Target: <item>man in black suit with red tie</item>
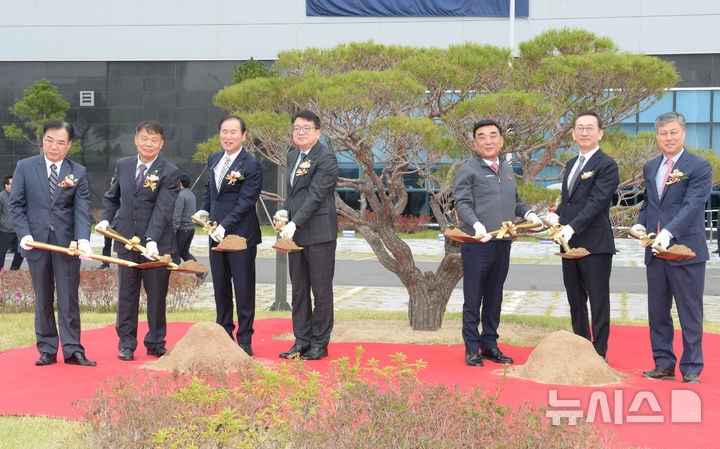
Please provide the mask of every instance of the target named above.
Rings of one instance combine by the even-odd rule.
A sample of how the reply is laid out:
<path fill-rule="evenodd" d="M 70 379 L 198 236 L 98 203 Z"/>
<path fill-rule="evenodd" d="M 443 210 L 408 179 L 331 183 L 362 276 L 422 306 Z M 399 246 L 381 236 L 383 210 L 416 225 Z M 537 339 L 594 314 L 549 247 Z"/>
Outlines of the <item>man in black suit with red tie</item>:
<path fill-rule="evenodd" d="M 96 225 L 96 229 L 106 229 L 111 221 L 116 218 L 115 231 L 127 238 L 138 236 L 148 252 L 142 255 L 133 250 L 129 250 L 119 242 L 115 242 L 115 250 L 121 259 L 142 263 L 152 260 L 154 255 L 173 253 L 174 235 L 172 220 L 174 205 L 179 191 L 180 171 L 176 166 L 158 156 L 164 143 L 164 128 L 157 121 L 143 121 L 136 128 L 134 139 L 139 155 L 118 159 L 111 186 L 102 201 L 101 221 Z M 143 341 L 148 355 L 159 357 L 165 354 L 166 318 L 166 301 L 170 272 L 165 266 L 143 269 L 118 266 L 118 284 L 119 292 L 116 328 L 119 339 L 119 359 L 126 361 L 133 360 L 137 342 L 138 313 L 140 288 L 144 287 L 147 297 L 147 316 L 149 329 Z"/>
<path fill-rule="evenodd" d="M 212 154 L 208 157 L 209 176 L 201 209 L 193 216 L 206 218 L 219 224 L 210 237 L 210 250 L 209 255 L 217 313 L 216 322 L 222 326 L 232 338 L 235 327 L 233 321 L 233 300 L 232 295 L 234 287 L 238 325 L 235 337 L 238 344 L 248 355 L 253 356 L 251 344 L 255 311 L 255 290 L 257 246 L 262 239 L 255 207 L 262 188 L 262 166 L 243 146 L 247 136 L 245 122 L 237 116 L 229 116 L 222 119 L 219 125 L 220 144 L 223 150 Z M 211 250 L 229 233 L 246 238 L 247 249 L 234 252 L 219 252 Z"/>
<path fill-rule="evenodd" d="M 576 117 L 572 134 L 579 148 L 579 155 L 568 162 L 562 186 L 562 201 L 557 210 L 557 215 L 550 213 L 548 217 L 549 221 L 563 224 L 560 234 L 571 248 L 585 248 L 591 255 L 576 259 L 562 259 L 563 278 L 568 299 L 574 333 L 590 340 L 599 356 L 606 357 L 610 327 L 610 291 L 609 286 L 613 255 L 616 251 L 613 233 L 609 218 L 610 203 L 619 183 L 619 173 L 616 161 L 600 149 L 599 144 L 603 134 L 602 122 L 598 114 L 593 111 L 586 111 Z M 589 322 L 587 304 L 589 298 L 592 320 L 592 328 Z"/>

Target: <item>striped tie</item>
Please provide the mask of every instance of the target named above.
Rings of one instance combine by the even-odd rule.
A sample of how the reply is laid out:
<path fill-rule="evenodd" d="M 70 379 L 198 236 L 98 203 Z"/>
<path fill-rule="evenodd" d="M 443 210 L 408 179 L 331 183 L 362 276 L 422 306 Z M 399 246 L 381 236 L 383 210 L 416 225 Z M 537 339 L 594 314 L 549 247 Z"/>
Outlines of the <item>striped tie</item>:
<path fill-rule="evenodd" d="M 53 200 L 58 181 L 58 175 L 57 168 L 56 164 L 51 164 L 50 167 L 51 170 L 49 178 L 49 184 L 51 202 Z"/>
<path fill-rule="evenodd" d="M 222 168 L 221 171 L 217 174 L 216 185 L 217 190 L 219 191 L 225 174 L 227 171 L 230 165 L 230 159 L 226 154 L 224 157 L 224 163 Z"/>

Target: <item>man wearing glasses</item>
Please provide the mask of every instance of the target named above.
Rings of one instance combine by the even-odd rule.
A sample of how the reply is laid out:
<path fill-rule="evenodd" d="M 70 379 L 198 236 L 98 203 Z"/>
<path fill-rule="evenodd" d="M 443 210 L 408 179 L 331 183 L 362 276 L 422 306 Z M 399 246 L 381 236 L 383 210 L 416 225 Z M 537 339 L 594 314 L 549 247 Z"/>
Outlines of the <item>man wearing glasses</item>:
<path fill-rule="evenodd" d="M 14 173 L 10 199 L 11 216 L 16 232 L 21 238 L 19 243 L 23 256 L 27 259 L 36 300 L 35 317 L 36 344 L 41 357 L 35 362 L 38 367 L 57 363 L 58 333 L 65 363 L 84 366 L 95 366 L 96 362 L 88 360 L 80 342 L 81 330 L 78 291 L 80 276 L 80 260 L 76 257 L 57 252 L 35 249 L 27 244 L 38 241 L 68 248 L 71 241 L 77 241 L 79 251 L 90 254 L 90 196 L 85 167 L 66 158 L 74 135 L 73 125 L 62 121 L 50 121 L 44 127 L 42 139 L 42 154 L 19 161 Z M 56 291 L 59 332 L 56 325 L 53 307 Z"/>
<path fill-rule="evenodd" d="M 293 141 L 297 148 L 292 149 L 287 156 L 288 177 L 287 196 L 282 209 L 276 215 L 290 220 L 281 233 L 281 237 L 293 239 L 304 250 L 289 254 L 289 269 L 292 286 L 292 318 L 295 343 L 289 350 L 280 354 L 280 358 L 287 358 L 297 354 L 305 360 L 318 360 L 328 355 L 327 347 L 333 326 L 333 297 L 332 282 L 334 274 L 337 231 L 337 216 L 334 193 L 338 177 L 337 157 L 319 139 L 321 134 L 319 117 L 311 111 L 301 110 L 292 117 L 292 129 Z M 311 289 L 314 297 L 314 311 L 310 295 Z"/>
<path fill-rule="evenodd" d="M 616 161 L 600 149 L 599 143 L 603 135 L 602 121 L 595 111 L 584 111 L 576 117 L 572 135 L 579 148 L 579 155 L 567 162 L 562 188 L 562 199 L 556 214 L 550 213 L 547 218 L 550 222 L 563 224 L 560 234 L 571 248 L 585 248 L 591 255 L 576 259 L 562 259 L 562 269 L 574 333 L 591 341 L 597 353 L 606 358 L 610 326 L 610 295 L 609 285 L 613 256 L 616 251 L 613 233 L 609 218 L 609 209 L 619 182 L 619 173 Z M 587 304 L 589 298 L 592 320 L 592 329 L 589 323 Z"/>

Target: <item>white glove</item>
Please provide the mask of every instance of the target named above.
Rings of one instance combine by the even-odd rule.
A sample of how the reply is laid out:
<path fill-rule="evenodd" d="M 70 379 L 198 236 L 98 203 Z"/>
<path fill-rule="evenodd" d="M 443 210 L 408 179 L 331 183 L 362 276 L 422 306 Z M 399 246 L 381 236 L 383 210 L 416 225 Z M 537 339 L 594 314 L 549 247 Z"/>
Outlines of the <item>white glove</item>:
<path fill-rule="evenodd" d="M 646 229 L 643 225 L 639 224 L 634 224 L 630 229 L 632 232 L 640 234 L 644 234 L 646 233 Z"/>
<path fill-rule="evenodd" d="M 154 260 L 153 256 L 155 255 L 159 255 L 158 247 L 157 246 L 157 242 L 153 241 L 148 241 L 145 246 L 147 250 L 147 252 L 141 254 L 145 257 L 150 260 Z"/>
<path fill-rule="evenodd" d="M 526 213 L 524 218 L 528 221 L 530 221 L 533 223 L 538 224 L 538 226 L 530 229 L 531 231 L 535 231 L 538 232 L 542 230 L 544 226 L 541 220 L 540 219 L 534 212 L 530 211 L 530 212 Z"/>
<path fill-rule="evenodd" d="M 545 220 L 552 224 L 553 225 L 555 225 L 559 223 L 559 217 L 556 213 L 552 212 L 548 212 L 545 217 Z"/>
<path fill-rule="evenodd" d="M 29 242 L 34 242 L 34 240 L 32 236 L 31 235 L 27 235 L 23 237 L 22 238 L 19 243 L 22 249 L 26 250 L 28 251 L 33 249 L 33 247 L 27 246 L 26 243 Z"/>
<path fill-rule="evenodd" d="M 222 225 L 218 225 L 216 229 L 210 235 L 210 236 L 214 241 L 218 243 L 225 238 L 225 230 L 223 226 Z"/>
<path fill-rule="evenodd" d="M 667 250 L 671 240 L 672 236 L 670 232 L 666 229 L 662 229 L 655 239 L 655 242 L 652 247 L 661 250 Z"/>
<path fill-rule="evenodd" d="M 569 243 L 570 239 L 574 236 L 574 231 L 572 227 L 568 225 L 564 225 L 561 229 L 559 234 L 556 240 L 564 239 L 566 243 Z"/>
<path fill-rule="evenodd" d="M 202 219 L 202 217 L 209 217 L 209 213 L 207 211 L 203 210 L 199 210 L 194 214 L 193 214 L 191 218 L 200 219 Z"/>
<path fill-rule="evenodd" d="M 96 224 L 95 229 L 96 232 L 101 231 L 106 231 L 109 225 L 109 222 L 106 220 L 101 220 L 100 222 Z"/>
<path fill-rule="evenodd" d="M 292 238 L 296 230 L 296 226 L 294 222 L 290 221 L 283 229 L 281 233 L 280 234 L 281 238 Z"/>
<path fill-rule="evenodd" d="M 79 257 L 84 261 L 90 261 L 92 260 L 88 255 L 92 254 L 92 251 L 89 240 L 85 239 L 78 239 L 78 249 L 81 253 Z"/>
<path fill-rule="evenodd" d="M 275 217 L 279 217 L 288 218 L 288 214 L 287 210 L 283 209 L 281 209 L 276 212 Z"/>
<path fill-rule="evenodd" d="M 484 243 L 492 239 L 492 235 L 488 234 L 483 224 L 479 222 L 475 222 L 473 226 L 475 233 L 472 237 L 476 239 L 480 239 L 482 243 Z"/>

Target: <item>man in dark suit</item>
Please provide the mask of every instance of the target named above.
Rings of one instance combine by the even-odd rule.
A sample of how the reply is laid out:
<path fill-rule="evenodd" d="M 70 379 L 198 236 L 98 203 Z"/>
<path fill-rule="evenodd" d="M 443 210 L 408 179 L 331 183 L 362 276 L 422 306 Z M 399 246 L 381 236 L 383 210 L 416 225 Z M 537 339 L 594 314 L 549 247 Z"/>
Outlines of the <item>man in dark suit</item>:
<path fill-rule="evenodd" d="M 328 355 L 327 348 L 333 326 L 333 294 L 332 283 L 334 274 L 337 231 L 337 215 L 334 195 L 338 177 L 338 166 L 335 154 L 319 141 L 321 130 L 320 118 L 312 111 L 302 110 L 294 115 L 292 121 L 293 142 L 297 147 L 288 152 L 287 159 L 288 177 L 287 196 L 282 209 L 276 213 L 290 220 L 281 233 L 282 238 L 292 238 L 304 250 L 289 254 L 289 268 L 292 286 L 292 318 L 295 344 L 287 351 L 278 356 L 285 359 L 298 353 L 304 360 L 318 360 Z M 311 289 L 314 297 L 314 311 L 310 295 Z"/>
<path fill-rule="evenodd" d="M 610 327 L 610 291 L 609 286 L 613 255 L 616 251 L 609 213 L 612 199 L 619 182 L 619 173 L 616 161 L 600 149 L 599 144 L 603 134 L 602 121 L 594 111 L 586 111 L 576 117 L 572 134 L 579 148 L 579 155 L 568 162 L 562 185 L 562 200 L 556 214 L 549 214 L 548 219 L 552 222 L 564 224 L 560 234 L 571 248 L 585 248 L 591 254 L 578 259 L 562 259 L 563 279 L 567 294 L 574 333 L 591 341 L 597 353 L 602 357 L 606 357 Z M 589 299 L 592 318 L 592 329 L 589 322 L 587 303 Z"/>
<path fill-rule="evenodd" d="M 262 239 L 255 207 L 262 188 L 262 166 L 243 146 L 247 133 L 244 121 L 237 116 L 228 116 L 221 120 L 219 127 L 220 143 L 223 150 L 212 154 L 208 158 L 209 177 L 206 185 L 202 207 L 194 216 L 207 217 L 219 224 L 210 237 L 210 250 L 209 255 L 217 313 L 216 322 L 222 326 L 232 338 L 234 329 L 232 292 L 234 287 L 238 324 L 236 337 L 238 345 L 249 355 L 253 355 L 251 344 L 255 311 L 255 290 L 257 246 Z M 211 250 L 229 233 L 246 238 L 247 249 L 234 252 L 220 252 Z"/>
<path fill-rule="evenodd" d="M 10 270 L 18 270 L 22 264 L 23 258 L 17 245 L 18 239 L 13 226 L 10 211 L 10 196 L 12 181 L 12 176 L 6 176 L 3 181 L 4 188 L 0 193 L 0 270 L 4 269 L 5 256 L 9 249 L 14 255 L 11 264 Z"/>
<path fill-rule="evenodd" d="M 176 166 L 158 156 L 164 142 L 164 130 L 161 124 L 155 121 L 143 121 L 136 128 L 134 139 L 139 155 L 118 159 L 114 175 L 114 179 L 102 202 L 101 220 L 95 229 L 106 229 L 112 219 L 116 219 L 115 230 L 128 239 L 137 235 L 148 252 L 141 255 L 153 261 L 153 255 L 173 253 L 174 235 L 172 220 L 175 202 L 179 189 L 180 171 Z M 118 283 L 119 293 L 116 329 L 119 339 L 119 358 L 126 361 L 133 360 L 137 342 L 138 309 L 141 283 L 145 290 L 147 298 L 147 316 L 149 329 L 143 341 L 148 355 L 159 357 L 166 353 L 165 343 L 166 327 L 166 300 L 170 271 L 165 267 L 142 269 L 118 266 Z M 139 254 L 117 241 L 114 247 L 120 258 L 138 263 L 148 262 Z"/>
<path fill-rule="evenodd" d="M 96 362 L 86 359 L 84 349 L 80 342 L 81 332 L 78 291 L 80 276 L 80 259 L 62 253 L 35 249 L 27 244 L 35 240 L 67 248 L 72 240 L 78 241 L 78 249 L 86 254 L 91 252 L 89 240 L 90 228 L 90 196 L 85 167 L 66 158 L 75 132 L 71 124 L 61 121 L 50 121 L 44 127 L 42 139 L 42 154 L 19 161 L 15 171 L 10 199 L 11 216 L 16 232 L 21 237 L 20 246 L 23 256 L 27 259 L 36 299 L 35 318 L 36 343 L 40 356 L 35 365 L 45 366 L 56 362 L 58 347 L 58 336 L 53 307 L 56 290 L 60 340 L 65 363 L 86 366 L 95 366 Z"/>
<path fill-rule="evenodd" d="M 683 351 L 679 366 L 685 383 L 699 383 L 699 377 L 704 365 L 702 349 L 703 317 L 703 298 L 706 261 L 709 257 L 705 232 L 705 205 L 710 193 L 712 182 L 712 168 L 708 161 L 684 149 L 686 119 L 680 114 L 672 112 L 660 115 L 655 122 L 656 137 L 663 154 L 644 165 L 643 172 L 646 184 L 645 194 L 637 224 L 632 229 L 637 232 L 645 231 L 657 234 L 653 248 L 646 248 L 645 259 L 648 288 L 648 314 L 651 343 L 655 369 L 643 372 L 644 377 L 656 379 L 674 379 L 677 360 L 673 350 L 674 329 L 671 314 L 672 301 L 674 296 L 682 331 Z M 658 249 L 663 250 L 674 244 L 685 245 L 695 253 L 696 257 L 683 261 L 672 261 L 652 256 Z"/>
<path fill-rule="evenodd" d="M 454 193 L 455 207 L 460 221 L 459 228 L 482 243 L 462 243 L 461 251 L 463 264 L 463 290 L 464 294 L 462 335 L 466 346 L 465 360 L 468 366 L 483 366 L 483 358 L 498 363 L 513 363 L 513 359 L 503 354 L 498 347 L 497 343 L 504 284 L 509 268 L 511 244 L 511 238 L 494 239 L 487 231 L 499 229 L 503 221 L 513 221 L 516 216 L 522 216 L 542 227 L 539 219 L 517 195 L 517 187 L 512 167 L 499 156 L 503 143 L 503 130 L 495 120 L 482 120 L 473 125 L 473 143 L 476 154 L 458 169 L 454 182 Z M 482 321 L 482 333 L 478 333 L 478 327 Z"/>

